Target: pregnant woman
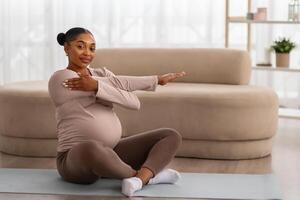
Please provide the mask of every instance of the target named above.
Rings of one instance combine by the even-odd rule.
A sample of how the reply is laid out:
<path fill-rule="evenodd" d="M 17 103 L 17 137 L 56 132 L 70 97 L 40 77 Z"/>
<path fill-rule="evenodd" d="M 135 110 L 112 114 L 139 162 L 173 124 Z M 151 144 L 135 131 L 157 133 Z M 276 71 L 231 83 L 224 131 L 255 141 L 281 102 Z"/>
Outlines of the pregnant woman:
<path fill-rule="evenodd" d="M 49 80 L 48 87 L 49 93 L 56 109 L 56 115 L 58 139 L 57 156 L 57 169 L 62 178 L 66 181 L 81 184 L 90 184 L 102 177 L 122 179 L 122 193 L 128 196 L 132 196 L 137 191 L 147 184 L 174 183 L 180 178 L 180 174 L 174 170 L 165 168 L 174 156 L 181 142 L 181 136 L 176 130 L 169 128 L 162 128 L 151 130 L 129 137 L 121 138 L 122 129 L 120 121 L 113 109 L 113 105 L 117 104 L 126 108 L 138 110 L 140 106 L 139 98 L 131 91 L 139 90 L 154 91 L 158 85 L 164 85 L 177 78 L 184 76 L 185 72 L 148 76 L 118 76 L 104 67 L 96 69 L 88 67 L 95 55 L 96 43 L 91 32 L 83 28 L 76 27 L 69 30 L 65 33 L 58 34 L 57 41 L 63 47 L 69 62 L 67 68 L 55 71 Z"/>

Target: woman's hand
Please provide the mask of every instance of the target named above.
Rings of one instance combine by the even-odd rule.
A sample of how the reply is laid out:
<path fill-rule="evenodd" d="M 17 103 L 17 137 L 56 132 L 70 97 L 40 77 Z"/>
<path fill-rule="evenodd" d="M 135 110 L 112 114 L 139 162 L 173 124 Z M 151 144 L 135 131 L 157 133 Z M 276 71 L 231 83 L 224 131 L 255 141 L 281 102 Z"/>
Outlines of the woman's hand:
<path fill-rule="evenodd" d="M 77 78 L 74 78 L 68 79 L 63 82 L 64 87 L 65 87 L 71 90 L 75 90 L 90 91 L 95 91 L 95 93 L 98 89 L 98 81 L 94 79 L 89 75 L 87 74 L 83 75 L 80 73 L 76 73 L 81 77 Z"/>
<path fill-rule="evenodd" d="M 186 74 L 183 70 L 182 72 L 174 73 L 170 73 L 162 75 L 158 75 L 158 84 L 160 85 L 164 85 L 171 81 L 172 81 L 178 78 L 186 75 Z"/>

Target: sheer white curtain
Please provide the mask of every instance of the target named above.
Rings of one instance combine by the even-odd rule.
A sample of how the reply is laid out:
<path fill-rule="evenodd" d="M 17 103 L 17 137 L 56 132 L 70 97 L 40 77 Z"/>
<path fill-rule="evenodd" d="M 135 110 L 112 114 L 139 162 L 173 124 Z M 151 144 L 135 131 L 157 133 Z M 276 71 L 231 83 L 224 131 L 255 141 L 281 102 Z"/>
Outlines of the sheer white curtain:
<path fill-rule="evenodd" d="M 64 32 L 70 28 L 76 26 L 85 27 L 94 33 L 98 48 L 107 47 L 211 47 L 224 47 L 225 0 L 84 0 L 0 0 L 0 20 L 1 24 L 0 35 L 0 85 L 9 82 L 28 80 L 47 80 L 53 72 L 66 66 L 66 59 L 62 47 L 57 44 L 56 35 L 60 32 Z M 276 89 L 283 100 L 292 99 L 293 104 L 299 101 L 300 79 L 298 74 L 263 72 L 253 72 L 252 84 L 268 85 Z M 290 37 L 300 45 L 300 25 L 253 25 L 253 48 L 251 52 L 254 64 L 259 57 L 262 49 L 270 45 L 273 40 L 280 36 Z M 258 7 L 268 7 L 268 19 L 281 20 L 287 20 L 287 0 L 253 0 L 253 12 Z M 246 29 L 245 24 L 232 24 L 230 28 L 230 40 L 231 48 L 246 48 Z M 231 15 L 245 16 L 247 4 L 246 0 L 231 0 Z M 292 53 L 290 64 L 294 67 L 300 66 L 299 48 Z"/>
<path fill-rule="evenodd" d="M 1 54 L 0 65 L 0 84 L 16 81 L 27 80 L 47 79 L 56 70 L 66 66 L 66 59 L 62 48 L 56 43 L 56 35 L 60 32 L 65 32 L 70 28 L 76 26 L 84 27 L 90 30 L 95 36 L 98 48 L 107 47 L 223 47 L 224 39 L 224 0 L 107 0 L 0 0 L 0 18 L 2 26 L 0 30 L 0 50 Z"/>

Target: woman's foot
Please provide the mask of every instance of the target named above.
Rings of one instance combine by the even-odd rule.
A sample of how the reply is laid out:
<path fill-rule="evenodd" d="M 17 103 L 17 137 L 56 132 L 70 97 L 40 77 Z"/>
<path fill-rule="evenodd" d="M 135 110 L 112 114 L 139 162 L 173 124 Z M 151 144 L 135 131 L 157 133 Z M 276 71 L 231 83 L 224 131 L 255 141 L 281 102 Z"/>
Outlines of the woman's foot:
<path fill-rule="evenodd" d="M 143 185 L 147 184 L 147 183 L 153 176 L 153 172 L 149 169 L 147 167 L 143 167 L 135 173 L 134 177 L 123 179 L 122 186 L 122 193 L 126 195 L 127 196 L 133 196 L 134 192 L 135 192 L 142 189 Z"/>
<path fill-rule="evenodd" d="M 154 177 L 149 180 L 147 184 L 151 185 L 154 184 L 173 184 L 177 182 L 181 177 L 180 173 L 178 171 L 171 169 L 165 169 L 160 172 Z M 123 179 L 122 184 L 122 193 L 127 196 L 133 196 L 133 194 L 137 191 L 142 189 L 143 185 L 145 185 L 145 181 L 143 182 L 141 178 L 137 177 L 133 177 L 129 178 Z M 141 172 L 140 170 L 137 175 L 139 175 L 139 172 Z"/>
<path fill-rule="evenodd" d="M 127 196 L 133 196 L 133 194 L 137 191 L 142 189 L 143 185 L 143 183 L 141 179 L 137 177 L 133 177 L 129 178 L 123 179 L 122 184 L 122 193 Z"/>
<path fill-rule="evenodd" d="M 161 184 L 165 183 L 168 184 L 172 184 L 178 181 L 181 177 L 179 172 L 175 170 L 171 169 L 164 169 L 154 177 L 149 180 L 148 184 Z"/>

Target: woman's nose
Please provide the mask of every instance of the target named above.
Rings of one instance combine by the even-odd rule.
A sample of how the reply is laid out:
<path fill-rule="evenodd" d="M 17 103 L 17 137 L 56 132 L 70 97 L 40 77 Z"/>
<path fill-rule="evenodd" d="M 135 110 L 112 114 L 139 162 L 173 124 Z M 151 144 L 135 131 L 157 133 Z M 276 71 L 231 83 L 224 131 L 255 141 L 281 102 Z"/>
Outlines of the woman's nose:
<path fill-rule="evenodd" d="M 84 53 L 83 51 L 84 55 L 91 55 L 91 51 L 87 48 L 85 48 Z"/>

